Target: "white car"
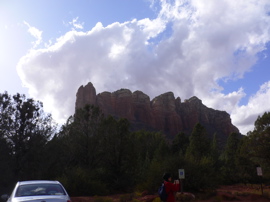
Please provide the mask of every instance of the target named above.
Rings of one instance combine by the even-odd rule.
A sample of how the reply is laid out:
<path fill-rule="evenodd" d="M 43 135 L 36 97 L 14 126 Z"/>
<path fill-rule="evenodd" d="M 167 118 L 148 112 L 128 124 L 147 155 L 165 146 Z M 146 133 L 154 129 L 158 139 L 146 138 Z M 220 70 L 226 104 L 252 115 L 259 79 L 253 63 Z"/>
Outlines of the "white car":
<path fill-rule="evenodd" d="M 17 182 L 17 183 L 11 195 L 11 196 L 6 195 L 2 195 L 2 200 L 7 200 L 7 202 L 29 202 L 27 201 L 36 202 L 71 202 L 70 198 L 68 194 L 63 186 L 60 182 L 56 181 L 36 180 L 32 180 L 34 181 L 23 181 Z"/>

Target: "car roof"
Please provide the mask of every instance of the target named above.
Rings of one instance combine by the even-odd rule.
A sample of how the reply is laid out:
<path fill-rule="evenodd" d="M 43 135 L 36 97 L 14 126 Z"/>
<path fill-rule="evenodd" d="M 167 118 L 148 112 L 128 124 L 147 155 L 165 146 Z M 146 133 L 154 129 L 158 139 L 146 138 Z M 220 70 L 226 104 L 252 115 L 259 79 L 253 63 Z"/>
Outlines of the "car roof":
<path fill-rule="evenodd" d="M 31 180 L 27 181 L 19 181 L 18 183 L 19 185 L 34 184 L 61 184 L 57 181 L 47 180 Z"/>

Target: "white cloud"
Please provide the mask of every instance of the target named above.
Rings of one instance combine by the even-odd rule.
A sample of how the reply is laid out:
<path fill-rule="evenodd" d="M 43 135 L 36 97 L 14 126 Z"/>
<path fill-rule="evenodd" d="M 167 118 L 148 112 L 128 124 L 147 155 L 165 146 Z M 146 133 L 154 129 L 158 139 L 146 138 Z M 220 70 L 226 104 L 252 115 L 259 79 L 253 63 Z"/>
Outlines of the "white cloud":
<path fill-rule="evenodd" d="M 216 91 L 212 92 L 207 95 L 200 95 L 204 98 L 202 101 L 207 104 L 206 105 L 215 109 L 220 109 L 225 111 L 231 114 L 232 113 L 238 108 L 239 103 L 242 98 L 246 96 L 246 95 L 243 89 L 241 87 L 238 91 L 234 91 L 230 93 L 226 94 L 221 93 Z"/>
<path fill-rule="evenodd" d="M 153 97 L 168 91 L 172 91 L 183 100 L 195 95 L 201 99 L 207 106 L 228 111 L 232 116 L 233 123 L 246 133 L 246 123 L 250 127 L 251 122 L 245 123 L 240 121 L 259 112 L 253 108 L 251 103 L 260 98 L 267 95 L 269 90 L 263 92 L 259 91 L 257 96 L 251 98 L 249 105 L 239 107 L 239 101 L 246 95 L 243 89 L 227 94 L 222 93 L 223 88 L 217 84 L 220 79 L 235 79 L 243 77 L 245 72 L 249 71 L 257 60 L 256 54 L 265 49 L 265 44 L 269 42 L 270 20 L 266 10 L 268 1 L 238 0 L 210 0 L 206 3 L 199 0 L 189 1 L 185 0 L 168 3 L 170 1 L 160 0 L 161 9 L 157 19 L 148 19 L 134 20 L 122 23 L 117 22 L 105 27 L 101 23 L 97 23 L 90 31 L 84 32 L 71 31 L 58 38 L 55 44 L 48 44 L 44 49 L 32 50 L 21 59 L 17 67 L 20 76 L 23 82 L 30 90 L 30 95 L 44 102 L 44 107 L 51 111 L 54 118 L 64 120 L 74 112 L 76 92 L 80 85 L 84 85 L 91 81 L 96 88 L 97 92 L 108 91 L 114 91 L 121 88 L 128 88 L 133 91 L 140 90 Z M 75 27 L 78 17 L 71 22 Z M 249 114 L 247 109 L 253 110 Z"/>
<path fill-rule="evenodd" d="M 84 27 L 84 22 L 78 22 L 79 17 L 74 18 L 71 22 L 68 23 L 73 26 L 73 29 L 83 29 Z"/>
<path fill-rule="evenodd" d="M 248 104 L 239 107 L 234 110 L 231 115 L 232 120 L 234 120 L 233 122 L 245 135 L 248 131 L 252 131 L 254 128 L 254 123 L 258 117 L 259 115 L 263 115 L 265 111 L 266 112 L 270 112 L 270 107 L 269 103 L 270 97 L 270 81 L 263 84 L 258 92 L 250 98 Z"/>
<path fill-rule="evenodd" d="M 33 47 L 34 48 L 35 48 L 39 45 L 41 44 L 42 40 L 42 31 L 41 31 L 35 27 L 31 26 L 30 25 L 30 24 L 24 21 L 24 24 L 27 25 L 28 29 L 28 32 L 37 40 L 33 42 L 32 41 Z"/>

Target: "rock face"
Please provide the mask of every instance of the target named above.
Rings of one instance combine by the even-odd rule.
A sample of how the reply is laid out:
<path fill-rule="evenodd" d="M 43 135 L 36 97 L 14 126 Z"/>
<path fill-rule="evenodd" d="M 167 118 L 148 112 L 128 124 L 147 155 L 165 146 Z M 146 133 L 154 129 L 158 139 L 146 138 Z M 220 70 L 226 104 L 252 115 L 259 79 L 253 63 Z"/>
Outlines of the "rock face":
<path fill-rule="evenodd" d="M 226 139 L 229 134 L 233 132 L 239 133 L 239 130 L 233 125 L 232 125 L 230 117 L 228 113 L 224 111 L 220 111 L 209 108 L 202 104 L 202 101 L 195 96 L 183 102 L 182 103 L 180 97 L 175 98 L 173 92 L 168 92 L 155 97 L 151 102 L 149 96 L 140 91 L 131 92 L 129 89 L 121 89 L 111 93 L 109 92 L 104 92 L 96 95 L 96 91 L 92 83 L 89 83 L 85 86 L 81 86 L 78 90 L 76 96 L 76 109 L 84 107 L 87 104 L 91 104 L 99 107 L 105 115 L 111 115 L 115 117 L 127 118 L 130 122 L 133 130 L 144 129 L 152 131 L 159 131 L 165 134 L 171 140 L 177 133 L 181 132 L 190 133 L 196 124 L 199 123 L 205 127 L 207 131 L 211 136 L 215 133 L 222 139 Z"/>

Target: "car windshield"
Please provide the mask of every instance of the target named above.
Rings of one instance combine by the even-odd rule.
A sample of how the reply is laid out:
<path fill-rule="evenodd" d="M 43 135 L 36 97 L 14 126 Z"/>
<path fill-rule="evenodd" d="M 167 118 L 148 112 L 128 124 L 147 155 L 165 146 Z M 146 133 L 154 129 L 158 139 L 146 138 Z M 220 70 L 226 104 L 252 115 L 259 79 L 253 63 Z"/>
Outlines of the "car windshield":
<path fill-rule="evenodd" d="M 20 185 L 17 189 L 15 196 L 16 197 L 30 196 L 43 195 L 66 195 L 61 185 L 55 184 L 49 184 L 45 183 L 47 184 L 34 184 Z"/>

